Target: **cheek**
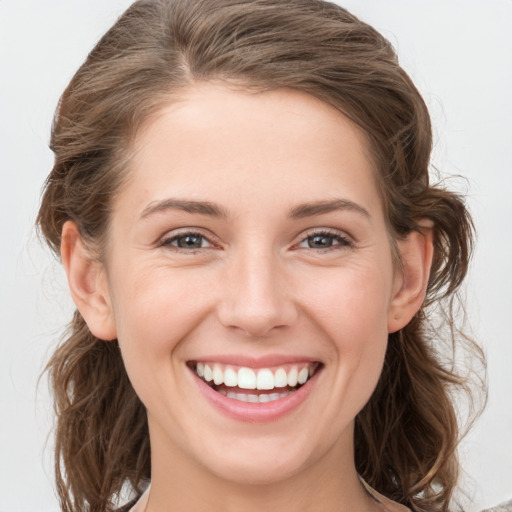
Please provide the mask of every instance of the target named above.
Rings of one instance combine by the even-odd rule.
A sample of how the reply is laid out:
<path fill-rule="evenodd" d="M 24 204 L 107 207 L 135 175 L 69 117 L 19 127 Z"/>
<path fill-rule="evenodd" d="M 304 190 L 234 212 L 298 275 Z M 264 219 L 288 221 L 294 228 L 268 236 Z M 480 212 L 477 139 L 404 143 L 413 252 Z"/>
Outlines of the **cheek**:
<path fill-rule="evenodd" d="M 116 288 L 115 312 L 119 343 L 125 368 L 134 389 L 148 411 L 158 414 L 164 414 L 163 406 L 169 396 L 179 396 L 181 368 L 185 361 L 180 355 L 183 340 L 202 322 L 208 311 L 208 297 L 204 294 L 199 293 L 200 280 L 192 280 L 191 276 L 180 273 L 173 274 L 168 270 L 154 270 L 136 275 L 132 273 L 132 279 L 123 279 Z M 173 422 L 177 419 L 171 418 Z"/>
<path fill-rule="evenodd" d="M 334 389 L 339 391 L 333 394 L 332 399 L 345 404 L 348 417 L 357 414 L 369 398 L 376 385 L 381 373 L 388 341 L 387 321 L 392 281 L 389 272 L 372 270 L 364 271 L 360 268 L 350 272 L 339 273 L 334 272 L 330 279 L 325 279 L 321 287 L 318 279 L 304 286 L 305 296 L 309 297 L 307 304 L 309 317 L 314 319 L 323 334 L 326 345 L 330 347 L 330 357 L 329 362 L 336 371 Z"/>
<path fill-rule="evenodd" d="M 348 345 L 356 344 L 360 347 L 362 340 L 364 346 L 371 342 L 375 334 L 387 334 L 387 318 L 390 304 L 392 283 L 391 273 L 381 268 L 361 265 L 341 270 L 337 269 L 321 274 L 311 275 L 301 281 L 301 301 L 304 308 L 310 316 L 316 319 L 319 325 L 329 334 L 331 338 Z"/>
<path fill-rule="evenodd" d="M 152 371 L 162 367 L 167 373 L 172 362 L 171 357 L 183 339 L 197 327 L 208 313 L 210 300 L 203 290 L 204 284 L 200 278 L 193 278 L 194 274 L 185 272 L 171 273 L 168 269 L 162 270 L 152 269 L 138 275 L 131 273 L 131 279 L 119 279 L 115 291 L 114 310 L 119 341 L 127 369 L 136 369 L 151 365 Z"/>

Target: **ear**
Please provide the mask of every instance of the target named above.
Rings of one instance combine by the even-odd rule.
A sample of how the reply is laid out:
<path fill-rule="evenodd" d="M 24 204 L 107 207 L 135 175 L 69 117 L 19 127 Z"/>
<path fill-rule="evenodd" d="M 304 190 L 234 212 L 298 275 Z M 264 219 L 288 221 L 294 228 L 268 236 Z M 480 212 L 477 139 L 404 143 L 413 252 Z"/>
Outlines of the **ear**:
<path fill-rule="evenodd" d="M 388 333 L 397 331 L 407 325 L 420 308 L 425 298 L 433 255 L 433 238 L 432 225 L 425 222 L 418 231 L 411 232 L 405 240 L 398 242 L 398 248 L 401 260 L 401 267 L 398 272 L 396 289 L 390 305 L 388 316 Z"/>
<path fill-rule="evenodd" d="M 87 324 L 92 334 L 98 338 L 105 340 L 114 340 L 117 336 L 114 317 L 109 294 L 108 283 L 104 267 L 102 263 L 95 259 L 82 240 L 77 225 L 71 221 L 66 221 L 62 229 L 61 256 L 71 294 L 74 302 Z"/>

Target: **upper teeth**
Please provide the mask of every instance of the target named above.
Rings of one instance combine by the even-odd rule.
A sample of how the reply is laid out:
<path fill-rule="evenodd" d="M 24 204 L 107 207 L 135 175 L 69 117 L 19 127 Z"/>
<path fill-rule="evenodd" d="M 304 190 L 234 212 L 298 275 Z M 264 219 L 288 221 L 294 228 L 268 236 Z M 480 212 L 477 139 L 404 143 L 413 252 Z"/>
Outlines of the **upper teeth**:
<path fill-rule="evenodd" d="M 228 387 L 237 387 L 245 389 L 271 390 L 275 388 L 282 388 L 288 386 L 293 387 L 298 384 L 303 385 L 313 374 L 317 365 L 309 363 L 305 363 L 298 365 L 290 365 L 286 368 L 280 367 L 274 370 L 267 368 L 262 368 L 255 370 L 248 367 L 243 367 L 235 368 L 231 366 L 225 366 L 218 363 L 208 363 L 198 362 L 196 365 L 196 374 L 208 382 L 212 382 L 217 385 L 223 384 Z"/>

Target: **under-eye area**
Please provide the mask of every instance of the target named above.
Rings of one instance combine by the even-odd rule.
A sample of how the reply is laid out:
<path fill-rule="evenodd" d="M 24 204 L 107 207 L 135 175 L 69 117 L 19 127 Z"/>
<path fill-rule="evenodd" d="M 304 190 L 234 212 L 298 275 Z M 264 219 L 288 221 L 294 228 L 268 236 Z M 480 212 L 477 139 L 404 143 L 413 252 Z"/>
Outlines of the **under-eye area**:
<path fill-rule="evenodd" d="M 282 365 L 278 367 L 253 369 L 248 367 L 242 367 L 213 362 L 205 362 L 193 361 L 188 363 L 189 367 L 195 372 L 198 377 L 219 393 L 231 399 L 251 403 L 261 403 L 274 401 L 288 396 L 304 385 L 323 367 L 322 363 L 316 362 L 308 362 Z"/>

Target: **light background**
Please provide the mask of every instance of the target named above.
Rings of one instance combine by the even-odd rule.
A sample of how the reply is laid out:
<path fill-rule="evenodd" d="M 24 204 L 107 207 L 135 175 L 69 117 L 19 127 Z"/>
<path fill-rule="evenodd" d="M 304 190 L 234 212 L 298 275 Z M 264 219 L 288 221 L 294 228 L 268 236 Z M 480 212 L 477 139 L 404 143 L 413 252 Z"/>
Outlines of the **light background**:
<path fill-rule="evenodd" d="M 423 93 L 431 111 L 436 133 L 434 163 L 447 174 L 463 174 L 468 181 L 457 180 L 458 188 L 467 191 L 479 234 L 478 245 L 467 288 L 469 318 L 474 333 L 488 353 L 490 395 L 487 410 L 461 448 L 466 472 L 465 487 L 469 495 L 468 512 L 478 510 L 512 497 L 512 241 L 512 0 L 347 0 L 340 3 L 384 33 L 397 48 L 402 63 Z M 62 90 L 96 41 L 131 1 L 127 0 L 0 0 L 0 395 L 0 512 L 57 511 L 52 484 L 51 439 L 47 441 L 53 415 L 44 378 L 36 391 L 38 377 L 71 311 L 61 269 L 38 243 L 33 230 L 41 186 L 53 163 L 48 144 L 52 115 Z"/>

